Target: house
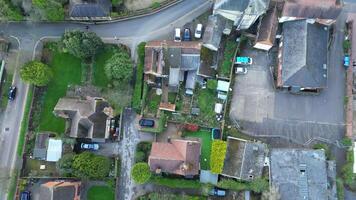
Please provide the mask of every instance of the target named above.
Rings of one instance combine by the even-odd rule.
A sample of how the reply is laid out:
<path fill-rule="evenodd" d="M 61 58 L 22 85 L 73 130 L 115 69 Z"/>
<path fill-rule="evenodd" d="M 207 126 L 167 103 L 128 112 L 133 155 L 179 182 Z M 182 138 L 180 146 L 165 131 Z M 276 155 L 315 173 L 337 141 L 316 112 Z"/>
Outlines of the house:
<path fill-rule="evenodd" d="M 213 15 L 209 16 L 207 24 L 204 32 L 203 39 L 203 46 L 204 46 L 209 49 L 217 52 L 220 46 L 221 38 L 224 30 L 225 24 L 227 20 L 222 17 L 219 15 Z"/>
<path fill-rule="evenodd" d="M 70 0 L 69 5 L 69 15 L 70 19 L 75 20 L 92 20 L 96 21 L 101 20 L 109 20 L 111 19 L 110 14 L 112 8 L 111 1 L 109 0 Z"/>
<path fill-rule="evenodd" d="M 255 23 L 260 16 L 266 12 L 269 6 L 270 0 L 245 0 L 241 1 L 233 0 L 216 0 L 214 5 L 213 12 L 214 15 L 220 15 L 229 20 L 233 21 L 233 25 L 237 27 L 238 30 L 248 29 L 251 25 Z"/>
<path fill-rule="evenodd" d="M 109 129 L 110 121 L 113 117 L 113 109 L 109 106 L 108 102 L 101 98 L 93 97 L 89 97 L 85 100 L 77 98 L 61 98 L 57 103 L 54 109 L 54 114 L 59 117 L 66 118 L 69 124 L 70 124 L 68 132 L 70 137 L 79 138 L 88 138 L 96 142 L 105 142 L 105 139 L 109 139 Z"/>
<path fill-rule="evenodd" d="M 145 49 L 145 68 L 144 66 L 145 81 L 150 85 L 157 88 L 168 86 L 168 91 L 177 93 L 181 82 L 185 81 L 185 89 L 187 94 L 192 94 L 194 89 L 197 76 L 197 71 L 200 65 L 200 55 L 201 43 L 193 41 L 189 42 L 178 42 L 162 40 L 163 41 L 151 41 L 146 44 Z"/>
<path fill-rule="evenodd" d="M 313 1 L 307 0 L 286 0 L 282 10 L 281 15 L 279 22 L 282 23 L 286 21 L 290 21 L 302 19 L 313 19 L 317 20 L 320 24 L 330 25 L 335 22 L 341 11 L 343 6 L 341 0 L 311 0 Z"/>
<path fill-rule="evenodd" d="M 77 181 L 48 181 L 50 182 L 45 183 L 40 186 L 39 193 L 39 200 L 80 200 L 80 192 L 81 182 Z"/>
<path fill-rule="evenodd" d="M 336 200 L 336 186 L 335 182 L 336 174 L 336 166 L 334 161 L 326 161 L 324 150 L 296 149 L 272 149 L 270 157 L 270 179 L 271 185 L 278 189 L 280 195 L 282 200 L 298 200 L 302 199 L 317 200 L 325 199 L 332 200 Z"/>
<path fill-rule="evenodd" d="M 39 133 L 36 135 L 35 146 L 33 152 L 33 158 L 36 159 L 51 162 L 56 162 L 61 158 L 62 154 L 62 140 L 51 138 L 49 133 Z"/>
<path fill-rule="evenodd" d="M 292 92 L 317 92 L 327 87 L 328 67 L 328 55 L 329 27 L 319 23 L 314 20 L 306 19 L 301 20 L 287 21 L 283 23 L 282 29 L 282 36 L 279 43 L 279 45 L 277 79 L 277 87 L 286 89 Z"/>
<path fill-rule="evenodd" d="M 250 181 L 257 178 L 261 178 L 262 176 L 263 167 L 265 166 L 266 158 L 267 158 L 268 150 L 267 145 L 260 142 L 254 142 L 236 138 L 228 136 L 227 141 L 227 150 L 223 168 L 222 175 L 227 177 L 234 178 L 241 180 Z"/>
<path fill-rule="evenodd" d="M 269 50 L 273 47 L 275 41 L 278 25 L 278 15 L 277 8 L 275 5 L 275 7 L 267 11 L 267 12 L 262 18 L 260 21 L 254 47 L 255 48 L 268 51 Z"/>
<path fill-rule="evenodd" d="M 199 174 L 200 166 L 201 145 L 200 141 L 192 140 L 175 139 L 171 139 L 169 142 L 165 143 L 160 142 L 156 142 L 152 143 L 152 146 L 148 161 L 149 167 L 150 165 L 150 170 L 156 173 L 160 173 L 162 172 L 172 174 L 180 175 L 188 177 L 194 176 Z"/>

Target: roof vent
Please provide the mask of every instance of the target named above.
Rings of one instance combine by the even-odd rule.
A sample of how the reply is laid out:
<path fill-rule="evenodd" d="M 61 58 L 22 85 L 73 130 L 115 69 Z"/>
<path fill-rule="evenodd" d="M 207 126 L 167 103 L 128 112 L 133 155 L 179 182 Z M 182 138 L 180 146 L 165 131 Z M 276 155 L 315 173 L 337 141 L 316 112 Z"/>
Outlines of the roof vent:
<path fill-rule="evenodd" d="M 325 74 L 323 74 L 323 77 L 326 78 L 328 76 Z"/>
<path fill-rule="evenodd" d="M 325 64 L 323 64 L 323 69 L 327 69 L 327 65 Z"/>

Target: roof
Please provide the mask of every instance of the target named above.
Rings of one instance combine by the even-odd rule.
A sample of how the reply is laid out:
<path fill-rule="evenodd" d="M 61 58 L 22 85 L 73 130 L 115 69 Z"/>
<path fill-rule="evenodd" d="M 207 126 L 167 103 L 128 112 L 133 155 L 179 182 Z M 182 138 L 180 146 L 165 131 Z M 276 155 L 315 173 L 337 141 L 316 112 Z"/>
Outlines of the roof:
<path fill-rule="evenodd" d="M 35 146 L 33 152 L 33 156 L 35 159 L 46 160 L 47 152 L 47 147 L 49 136 L 49 134 L 45 133 L 38 133 L 36 136 Z"/>
<path fill-rule="evenodd" d="M 204 46 L 214 51 L 217 51 L 220 45 L 221 39 L 223 32 L 224 22 L 225 20 L 221 17 L 216 15 L 212 15 L 210 16 L 209 16 L 208 20 L 203 36 L 203 46 Z"/>
<path fill-rule="evenodd" d="M 226 81 L 218 80 L 217 86 L 217 90 L 219 91 L 228 92 L 229 90 L 229 88 L 230 82 Z"/>
<path fill-rule="evenodd" d="M 186 81 L 185 87 L 186 89 L 190 89 L 194 90 L 196 84 L 196 80 L 197 70 L 190 70 L 192 71 L 188 71 Z"/>
<path fill-rule="evenodd" d="M 70 0 L 69 12 L 69 16 L 72 17 L 106 17 L 110 15 L 111 7 L 111 1 L 109 0 Z"/>
<path fill-rule="evenodd" d="M 324 88 L 327 84 L 327 56 L 328 48 L 327 50 L 328 36 L 328 27 L 315 22 L 316 23 L 309 23 L 309 20 L 298 20 L 294 21 L 288 21 L 283 23 L 283 30 L 282 63 L 282 72 L 281 74 L 282 84 L 288 86 L 295 86 L 315 88 Z"/>
<path fill-rule="evenodd" d="M 99 138 L 103 139 L 108 137 L 107 124 L 107 120 L 113 117 L 113 111 L 108 102 L 103 99 L 99 98 L 89 98 L 85 100 L 80 99 L 76 98 L 61 98 L 57 103 L 54 109 L 54 113 L 58 116 L 68 119 L 71 119 L 71 125 L 70 136 L 80 138 Z"/>
<path fill-rule="evenodd" d="M 80 198 L 79 195 L 80 188 L 79 188 L 81 184 L 80 182 L 76 182 L 58 181 L 51 181 L 41 185 L 39 192 L 39 200 L 76 200 Z"/>
<path fill-rule="evenodd" d="M 265 159 L 267 155 L 268 151 L 267 145 L 259 142 L 254 142 L 238 139 L 239 138 L 228 137 L 227 142 L 227 150 L 222 174 L 225 176 L 231 177 L 244 180 L 250 180 L 261 177 L 264 165 Z"/>
<path fill-rule="evenodd" d="M 215 185 L 217 185 L 218 179 L 218 174 L 214 174 L 212 173 L 208 170 L 201 170 L 200 173 L 200 182 L 203 183 L 209 183 Z"/>
<path fill-rule="evenodd" d="M 256 43 L 261 42 L 272 46 L 275 40 L 277 30 L 278 26 L 278 20 L 277 9 L 275 6 L 274 8 L 267 11 L 266 15 L 264 15 L 261 21 L 258 31 L 256 39 Z"/>
<path fill-rule="evenodd" d="M 311 200 L 328 199 L 328 179 L 326 158 L 323 150 L 295 149 L 272 149 L 271 154 L 270 166 L 271 184 L 278 188 L 282 199 L 294 200 L 307 199 Z"/>
<path fill-rule="evenodd" d="M 335 20 L 339 15 L 343 6 L 340 4 L 340 0 L 287 0 L 284 5 L 283 10 L 281 16 L 284 17 L 310 18 L 327 19 L 333 19 Z"/>
<path fill-rule="evenodd" d="M 181 175 L 186 176 L 195 175 L 199 174 L 200 167 L 200 163 L 201 145 L 199 141 L 190 140 L 172 139 L 171 142 L 165 143 L 156 142 L 152 143 L 151 153 L 150 154 L 148 163 L 149 163 L 151 171 L 161 170 L 163 172 Z"/>
<path fill-rule="evenodd" d="M 52 138 L 48 140 L 48 143 L 47 156 L 46 160 L 52 162 L 56 162 L 61 158 L 62 154 L 62 140 L 59 140 L 53 139 Z"/>

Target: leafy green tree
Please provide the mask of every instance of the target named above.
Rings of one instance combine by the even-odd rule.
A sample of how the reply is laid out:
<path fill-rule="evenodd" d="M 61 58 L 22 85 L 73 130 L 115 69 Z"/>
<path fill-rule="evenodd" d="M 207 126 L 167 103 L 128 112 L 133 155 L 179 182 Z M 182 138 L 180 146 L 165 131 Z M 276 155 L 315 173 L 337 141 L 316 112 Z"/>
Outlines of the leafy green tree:
<path fill-rule="evenodd" d="M 147 163 L 141 162 L 140 163 L 136 163 L 133 167 L 131 171 L 131 175 L 133 180 L 138 184 L 143 184 L 147 182 L 150 178 L 152 174 L 151 175 L 150 169 Z"/>
<path fill-rule="evenodd" d="M 35 20 L 42 20 L 57 21 L 64 20 L 64 9 L 62 5 L 62 2 L 59 2 L 55 0 L 33 0 L 32 3 L 33 3 L 33 7 L 30 13 L 31 18 Z"/>
<path fill-rule="evenodd" d="M 64 175 L 71 174 L 72 172 L 72 166 L 74 159 L 74 154 L 70 153 L 71 154 L 64 154 L 61 158 L 56 164 L 56 167 L 60 173 L 60 174 Z"/>
<path fill-rule="evenodd" d="M 107 177 L 109 173 L 110 169 L 111 163 L 109 159 L 103 156 L 96 155 L 90 152 L 85 152 L 74 156 L 74 159 L 72 165 L 73 173 L 76 177 L 94 179 L 101 179 Z"/>
<path fill-rule="evenodd" d="M 23 17 L 19 9 L 10 4 L 10 1 L 0 0 L 0 21 L 14 20 L 18 21 L 23 19 Z"/>
<path fill-rule="evenodd" d="M 132 76 L 133 65 L 129 55 L 126 51 L 122 50 L 121 50 L 117 52 L 106 62 L 105 67 L 105 72 L 108 79 L 114 82 L 116 81 L 119 82 L 126 82 L 130 80 Z"/>
<path fill-rule="evenodd" d="M 138 162 L 144 162 L 145 160 L 145 155 L 146 157 L 145 153 L 141 151 L 137 151 L 135 154 L 135 161 Z"/>
<path fill-rule="evenodd" d="M 222 173 L 225 156 L 226 152 L 227 144 L 225 141 L 219 140 L 214 140 L 212 144 L 211 154 L 210 161 L 211 172 L 217 174 L 218 174 Z"/>
<path fill-rule="evenodd" d="M 20 71 L 20 75 L 23 81 L 27 82 L 28 83 L 33 84 L 37 86 L 44 86 L 48 84 L 53 77 L 53 74 L 52 69 L 45 64 L 41 62 L 37 61 L 30 61 L 23 66 Z"/>
<path fill-rule="evenodd" d="M 103 47 L 103 43 L 100 37 L 99 37 L 93 32 L 84 32 L 76 30 L 74 31 L 70 31 L 65 33 L 62 38 L 62 43 L 65 51 L 67 51 L 71 54 L 79 58 L 83 59 L 87 59 L 95 55 L 99 49 Z"/>
<path fill-rule="evenodd" d="M 209 79 L 208 81 L 207 79 L 207 88 L 212 90 L 216 90 L 217 88 L 217 80 L 213 79 Z"/>

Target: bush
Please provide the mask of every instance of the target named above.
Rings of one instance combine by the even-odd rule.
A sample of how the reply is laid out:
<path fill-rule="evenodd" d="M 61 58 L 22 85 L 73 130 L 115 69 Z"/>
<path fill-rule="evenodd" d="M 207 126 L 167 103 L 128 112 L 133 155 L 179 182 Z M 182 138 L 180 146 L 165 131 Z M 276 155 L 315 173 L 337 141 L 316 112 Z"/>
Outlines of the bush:
<path fill-rule="evenodd" d="M 195 180 L 178 179 L 174 178 L 169 178 L 158 176 L 153 176 L 150 180 L 151 183 L 158 185 L 160 185 L 172 188 L 186 188 L 199 189 L 203 186 L 202 185 L 199 181 Z"/>
<path fill-rule="evenodd" d="M 210 160 L 210 164 L 211 172 L 217 174 L 218 174 L 222 173 L 225 157 L 227 145 L 228 144 L 224 141 L 220 140 L 214 140 L 212 143 L 211 155 Z"/>
<path fill-rule="evenodd" d="M 141 109 L 141 102 L 142 88 L 143 80 L 144 66 L 145 48 L 146 43 L 144 42 L 143 42 L 139 44 L 137 48 L 138 60 L 137 68 L 136 73 L 136 78 L 134 90 L 132 104 L 132 106 L 138 113 Z"/>
<path fill-rule="evenodd" d="M 354 160 L 353 155 L 353 151 L 348 151 L 346 155 L 346 164 L 343 166 L 341 171 L 343 180 L 345 185 L 350 189 L 354 191 L 356 191 L 356 174 L 353 173 L 353 162 Z"/>
<path fill-rule="evenodd" d="M 216 90 L 217 88 L 217 80 L 213 79 L 209 79 L 208 81 L 207 79 L 207 88 L 212 90 Z"/>
<path fill-rule="evenodd" d="M 114 82 L 114 86 L 117 81 L 120 85 L 121 83 L 122 82 L 127 82 L 131 79 L 132 75 L 133 66 L 131 61 L 130 56 L 125 50 L 121 49 L 120 50 L 113 54 L 113 56 L 106 62 L 105 67 L 105 73 L 108 79 Z"/>
<path fill-rule="evenodd" d="M 150 152 L 152 144 L 149 142 L 141 142 L 137 145 L 135 157 L 136 162 L 148 162 L 148 159 Z"/>
<path fill-rule="evenodd" d="M 160 7 L 162 5 L 158 2 L 153 2 L 151 6 L 152 9 L 156 9 Z"/>
<path fill-rule="evenodd" d="M 344 53 L 348 53 L 349 49 L 351 48 L 351 44 L 350 40 L 345 40 L 344 39 L 343 44 Z"/>
<path fill-rule="evenodd" d="M 200 54 L 201 54 L 201 60 L 206 63 L 207 66 L 211 66 L 213 63 L 213 52 L 209 49 L 203 46 L 202 46 Z"/>
<path fill-rule="evenodd" d="M 145 162 L 145 153 L 141 151 L 137 151 L 135 154 L 135 162 Z"/>
<path fill-rule="evenodd" d="M 110 169 L 111 163 L 109 159 L 103 156 L 96 155 L 90 152 L 85 152 L 74 156 L 74 159 L 72 164 L 73 174 L 74 176 L 86 179 L 102 179 L 108 176 Z"/>
<path fill-rule="evenodd" d="M 324 150 L 325 154 L 327 160 L 330 160 L 332 155 L 331 152 L 331 151 L 328 145 L 322 143 L 318 143 L 313 145 L 313 149 L 319 149 Z"/>
<path fill-rule="evenodd" d="M 349 138 L 343 138 L 341 141 L 341 143 L 343 146 L 350 147 L 352 146 L 352 140 Z"/>
<path fill-rule="evenodd" d="M 20 75 L 23 81 L 24 81 L 28 83 L 33 84 L 36 86 L 44 86 L 48 84 L 53 77 L 53 72 L 51 68 L 50 68 L 45 64 L 41 62 L 37 61 L 30 61 L 23 66 L 20 71 Z"/>
<path fill-rule="evenodd" d="M 93 32 L 84 32 L 76 30 L 74 31 L 65 32 L 62 38 L 62 42 L 64 49 L 62 50 L 66 51 L 75 56 L 82 59 L 86 59 L 90 58 L 96 54 L 99 49 L 103 47 L 103 43 L 100 37 L 99 37 Z"/>
<path fill-rule="evenodd" d="M 56 167 L 61 175 L 64 176 L 70 176 L 72 172 L 72 166 L 74 159 L 74 154 L 72 153 L 68 154 L 64 154 L 56 164 Z"/>
<path fill-rule="evenodd" d="M 344 190 L 343 180 L 339 178 L 336 178 L 337 193 L 338 199 L 339 200 L 343 200 L 345 199 Z"/>
<path fill-rule="evenodd" d="M 261 178 L 257 178 L 250 182 L 237 181 L 230 179 L 223 179 L 220 181 L 219 181 L 217 185 L 222 188 L 237 191 L 250 190 L 256 192 L 256 193 L 260 193 L 264 191 L 268 190 L 269 186 L 269 182 L 265 179 Z"/>
<path fill-rule="evenodd" d="M 150 179 L 151 175 L 150 169 L 147 163 L 141 162 L 140 163 L 136 163 L 133 167 L 131 171 L 131 176 L 135 183 L 139 184 L 143 184 L 147 182 Z"/>

